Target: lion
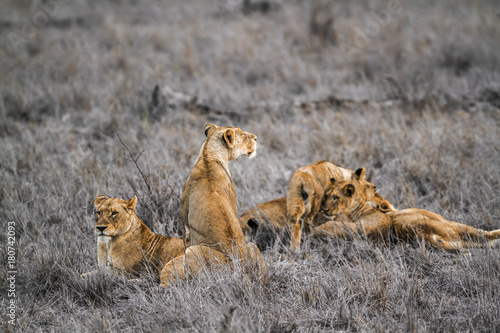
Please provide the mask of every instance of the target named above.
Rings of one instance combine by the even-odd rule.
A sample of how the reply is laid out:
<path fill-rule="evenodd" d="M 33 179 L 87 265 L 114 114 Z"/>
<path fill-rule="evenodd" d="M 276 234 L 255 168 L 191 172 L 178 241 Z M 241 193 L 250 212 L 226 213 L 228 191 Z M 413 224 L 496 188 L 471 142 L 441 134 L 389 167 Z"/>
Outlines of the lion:
<path fill-rule="evenodd" d="M 492 231 L 486 231 L 474 228 L 461 223 L 450 221 L 438 214 L 426 210 L 413 208 L 386 213 L 381 212 L 368 203 L 368 196 L 366 188 L 351 180 L 336 182 L 333 178 L 332 185 L 325 195 L 325 210 L 333 219 L 315 228 L 320 233 L 327 234 L 336 238 L 350 238 L 356 235 L 372 240 L 386 242 L 394 239 L 416 244 L 420 239 L 434 247 L 448 251 L 464 250 L 468 248 L 483 247 L 487 245 L 493 245 L 493 241 L 500 239 L 500 229 Z"/>
<path fill-rule="evenodd" d="M 161 284 L 166 287 L 176 280 L 198 275 L 204 268 L 217 269 L 230 263 L 235 258 L 239 258 L 245 266 L 252 264 L 256 265 L 265 276 L 266 266 L 259 249 L 252 243 L 247 243 L 240 225 L 237 210 L 235 190 L 228 166 L 229 162 L 243 155 L 252 158 L 256 155 L 256 135 L 244 131 L 236 127 L 220 127 L 213 124 L 207 124 L 204 128 L 206 139 L 202 146 L 198 157 L 183 187 L 180 208 L 180 216 L 185 228 L 183 238 L 186 250 L 184 254 L 171 261 L 164 269 L 161 276 Z"/>
<path fill-rule="evenodd" d="M 94 202 L 96 210 L 95 221 L 95 231 L 97 238 L 97 248 L 98 266 L 116 273 L 128 276 L 137 276 L 145 272 L 152 272 L 157 275 L 158 279 L 163 268 L 170 260 L 184 253 L 184 245 L 182 239 L 155 234 L 139 219 L 135 212 L 137 200 L 136 196 L 129 200 L 124 200 L 120 198 L 109 198 L 104 195 L 98 195 Z M 98 271 L 92 271 L 81 275 L 87 277 L 94 275 Z"/>
<path fill-rule="evenodd" d="M 243 230 L 246 234 L 248 234 L 256 231 L 262 223 L 264 223 L 276 229 L 280 229 L 284 228 L 288 225 L 286 207 L 286 196 L 281 198 L 266 202 L 253 207 L 245 212 L 240 217 L 240 223 Z"/>
<path fill-rule="evenodd" d="M 365 180 L 365 168 L 363 167 L 355 171 L 339 167 L 327 161 L 319 161 L 314 164 L 299 168 L 293 173 L 289 182 L 288 190 L 286 198 L 286 203 L 287 219 L 292 228 L 292 234 L 291 247 L 292 251 L 297 251 L 300 246 L 302 231 L 308 232 L 313 224 L 314 219 L 320 211 L 325 192 L 329 185 L 331 178 L 339 179 L 350 179 L 354 177 L 355 181 L 366 188 L 369 198 L 368 203 L 373 206 L 384 212 L 388 212 L 397 210 L 376 191 L 376 186 Z"/>

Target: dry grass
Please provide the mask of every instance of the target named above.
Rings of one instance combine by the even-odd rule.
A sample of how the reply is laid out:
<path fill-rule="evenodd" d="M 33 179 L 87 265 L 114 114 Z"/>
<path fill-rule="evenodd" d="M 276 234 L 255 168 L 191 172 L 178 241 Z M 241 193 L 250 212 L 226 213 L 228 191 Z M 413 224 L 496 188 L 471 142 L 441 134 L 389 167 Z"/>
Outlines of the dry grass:
<path fill-rule="evenodd" d="M 210 2 L 85 2 L 61 2 L 44 18 L 37 13 L 44 2 L 6 1 L 0 7 L 0 220 L 16 222 L 17 244 L 17 329 L 24 331 L 76 332 L 91 331 L 275 331 L 500 331 L 500 254 L 498 249 L 472 250 L 471 256 L 444 253 L 418 245 L 395 244 L 387 249 L 360 241 L 346 242 L 306 239 L 301 255 L 291 256 L 284 250 L 287 238 L 270 241 L 264 254 L 270 277 L 263 283 L 237 269 L 233 272 L 220 272 L 161 291 L 153 281 L 140 286 L 106 275 L 86 283 L 78 274 L 96 268 L 96 248 L 93 234 L 92 201 L 99 194 L 130 198 L 136 193 L 139 200 L 138 214 L 157 233 L 181 236 L 178 212 L 180 190 L 203 141 L 203 125 L 208 121 L 224 125 L 233 124 L 258 135 L 260 146 L 256 160 L 239 159 L 231 164 L 240 213 L 258 203 L 284 196 L 293 169 L 323 158 L 352 169 L 365 165 L 381 193 L 398 208 L 418 207 L 437 212 L 450 219 L 488 230 L 500 228 L 500 130 L 500 73 L 498 9 L 494 1 L 443 1 L 433 6 L 424 1 L 401 1 L 389 18 L 387 1 L 354 2 L 340 1 L 331 6 L 335 38 L 311 33 L 311 14 L 317 6 L 307 1 L 284 1 L 264 10 L 244 10 L 242 2 L 223 0 Z M 2 308 L 7 304 L 6 270 L 1 269 Z M 139 173 L 117 134 L 132 152 L 144 174 Z M 25 18 L 37 21 L 39 28 L 28 27 Z M 157 83 L 165 93 L 151 97 Z M 7 263 L 7 247 L 2 245 L 0 256 Z M 0 235 L 1 244 L 7 243 L 7 227 Z M 187 96 L 174 98 L 165 87 Z"/>

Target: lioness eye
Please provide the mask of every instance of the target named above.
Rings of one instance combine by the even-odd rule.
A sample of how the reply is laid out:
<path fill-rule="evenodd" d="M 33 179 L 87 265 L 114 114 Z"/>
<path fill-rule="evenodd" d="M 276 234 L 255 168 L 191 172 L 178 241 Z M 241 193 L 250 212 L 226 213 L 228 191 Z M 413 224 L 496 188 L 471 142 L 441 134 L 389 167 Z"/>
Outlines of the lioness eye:
<path fill-rule="evenodd" d="M 99 218 L 101 214 L 98 210 L 96 213 L 97 218 L 98 216 Z"/>
<path fill-rule="evenodd" d="M 111 216 L 114 217 L 119 213 L 115 211 L 113 212 L 112 212 Z"/>

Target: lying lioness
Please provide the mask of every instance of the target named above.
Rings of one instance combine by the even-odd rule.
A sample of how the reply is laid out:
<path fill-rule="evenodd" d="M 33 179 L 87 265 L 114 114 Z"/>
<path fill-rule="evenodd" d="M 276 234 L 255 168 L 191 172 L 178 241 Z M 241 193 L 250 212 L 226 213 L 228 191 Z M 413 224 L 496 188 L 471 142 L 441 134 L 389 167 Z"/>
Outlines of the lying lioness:
<path fill-rule="evenodd" d="M 184 252 L 184 245 L 182 239 L 158 235 L 152 232 L 138 217 L 135 212 L 137 200 L 136 196 L 129 200 L 125 200 L 118 198 L 109 198 L 104 195 L 99 195 L 94 202 L 96 210 L 95 222 L 95 230 L 97 237 L 97 245 L 98 267 L 110 270 L 115 273 L 137 276 L 146 271 L 155 273 L 159 275 L 166 263 Z M 81 275 L 87 277 L 97 272 L 93 271 Z"/>
<path fill-rule="evenodd" d="M 368 204 L 366 188 L 351 180 L 337 182 L 333 179 L 331 188 L 327 191 L 325 203 L 326 209 L 332 216 L 332 220 L 317 227 L 317 231 L 339 238 L 347 238 L 357 235 L 373 240 L 388 241 L 392 236 L 401 241 L 414 242 L 421 240 L 435 247 L 450 251 L 474 247 L 482 247 L 492 241 L 500 238 L 500 230 L 490 231 L 484 231 L 456 222 L 452 222 L 437 214 L 425 210 L 412 208 L 385 214 Z"/>
<path fill-rule="evenodd" d="M 296 251 L 300 246 L 302 230 L 308 231 L 313 224 L 314 219 L 320 210 L 325 191 L 330 184 L 330 178 L 343 179 L 348 179 L 352 178 L 361 186 L 365 187 L 369 196 L 368 202 L 373 206 L 386 211 L 393 211 L 395 210 L 390 203 L 378 194 L 374 185 L 366 181 L 364 167 L 355 171 L 339 167 L 329 162 L 323 161 L 319 161 L 311 165 L 297 169 L 293 174 L 290 180 L 286 199 L 287 213 L 287 218 L 292 228 L 291 250 Z M 383 201 L 383 206 L 379 203 Z"/>
<path fill-rule="evenodd" d="M 228 163 L 242 155 L 254 157 L 256 152 L 256 135 L 241 130 L 235 127 L 221 127 L 211 124 L 207 124 L 204 129 L 206 137 L 197 160 L 190 173 L 183 188 L 180 209 L 180 215 L 185 227 L 184 240 L 186 249 L 185 254 L 171 261 L 162 272 L 161 280 L 163 286 L 167 286 L 177 278 L 185 278 L 188 274 L 195 277 L 203 268 L 214 269 L 227 264 L 235 258 L 239 258 L 244 265 L 255 264 L 265 275 L 266 267 L 260 251 L 253 243 L 246 243 L 239 221 L 237 210 L 235 190 L 229 170 Z"/>
<path fill-rule="evenodd" d="M 370 204 L 384 212 L 395 211 L 394 207 L 377 192 L 374 185 L 366 181 L 364 167 L 355 171 L 339 167 L 329 162 L 319 161 L 311 165 L 303 167 L 296 170 L 290 179 L 287 197 L 267 202 L 254 207 L 242 214 L 240 221 L 243 230 L 248 233 L 257 229 L 260 223 L 264 223 L 276 228 L 283 228 L 289 223 L 292 228 L 292 250 L 298 250 L 300 243 L 302 230 L 308 231 L 310 226 L 321 222 L 315 223 L 321 210 L 325 190 L 330 184 L 330 180 L 333 176 L 339 179 L 349 179 L 354 175 L 359 183 L 366 186 Z"/>

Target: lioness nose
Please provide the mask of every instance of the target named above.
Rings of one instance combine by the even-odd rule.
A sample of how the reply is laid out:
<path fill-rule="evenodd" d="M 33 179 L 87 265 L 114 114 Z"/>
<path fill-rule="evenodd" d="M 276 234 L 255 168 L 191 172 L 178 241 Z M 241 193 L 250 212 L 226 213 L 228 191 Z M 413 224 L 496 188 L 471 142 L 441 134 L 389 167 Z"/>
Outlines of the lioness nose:
<path fill-rule="evenodd" d="M 98 226 L 95 228 L 102 232 L 103 231 L 108 227 L 106 226 Z"/>

